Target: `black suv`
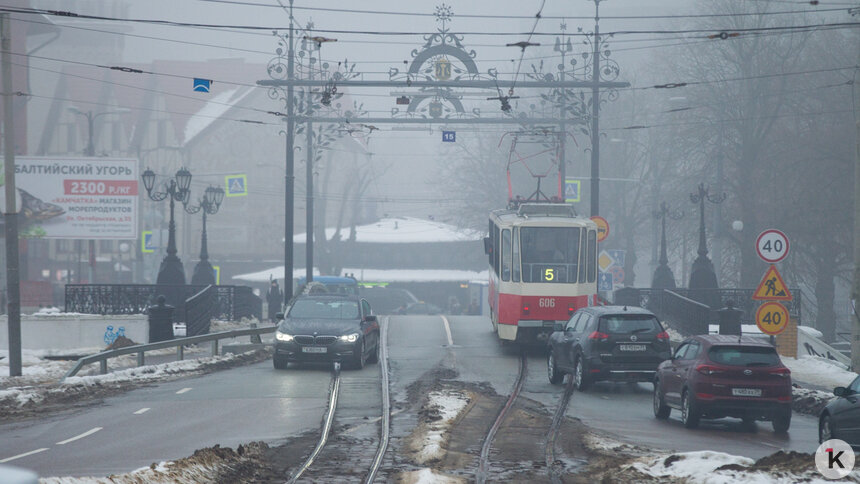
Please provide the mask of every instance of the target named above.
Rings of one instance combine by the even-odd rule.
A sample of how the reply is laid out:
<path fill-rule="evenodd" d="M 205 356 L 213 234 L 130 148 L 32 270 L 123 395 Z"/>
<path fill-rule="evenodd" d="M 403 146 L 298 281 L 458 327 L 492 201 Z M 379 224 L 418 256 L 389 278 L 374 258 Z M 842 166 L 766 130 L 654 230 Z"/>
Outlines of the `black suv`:
<path fill-rule="evenodd" d="M 552 384 L 562 383 L 564 373 L 572 373 L 574 384 L 578 390 L 584 390 L 593 382 L 603 380 L 634 382 L 652 382 L 659 363 L 670 358 L 671 352 L 668 336 L 654 314 L 638 307 L 616 306 L 585 307 L 576 312 L 566 324 L 557 323 L 549 339 L 549 350 L 547 362 L 549 379 Z"/>
<path fill-rule="evenodd" d="M 286 369 L 289 362 L 345 362 L 358 369 L 362 368 L 366 362 L 376 363 L 378 355 L 380 329 L 376 316 L 372 314 L 371 306 L 365 299 L 354 296 L 334 294 L 310 294 L 297 296 L 291 303 L 286 314 L 277 314 L 278 318 L 283 320 L 278 325 L 275 335 L 275 351 L 273 357 L 273 364 L 276 369 Z"/>

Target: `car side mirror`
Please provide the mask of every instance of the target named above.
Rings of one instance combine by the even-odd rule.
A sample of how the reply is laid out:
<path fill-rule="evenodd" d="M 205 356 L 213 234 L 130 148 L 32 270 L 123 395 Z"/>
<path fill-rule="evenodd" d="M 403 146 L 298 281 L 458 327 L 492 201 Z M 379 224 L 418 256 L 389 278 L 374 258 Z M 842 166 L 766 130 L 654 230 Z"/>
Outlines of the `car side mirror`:
<path fill-rule="evenodd" d="M 277 312 L 275 316 L 276 320 L 280 321 L 285 319 L 285 316 L 283 312 Z"/>
<path fill-rule="evenodd" d="M 833 394 L 838 397 L 841 397 L 849 395 L 851 393 L 848 388 L 844 387 L 837 387 L 833 389 Z"/>
<path fill-rule="evenodd" d="M 554 323 L 553 330 L 556 331 L 564 331 L 564 323 L 559 322 L 555 322 L 557 323 Z"/>
<path fill-rule="evenodd" d="M 365 316 L 364 321 L 369 322 L 377 322 L 377 316 L 375 315 L 367 315 L 369 316 Z"/>

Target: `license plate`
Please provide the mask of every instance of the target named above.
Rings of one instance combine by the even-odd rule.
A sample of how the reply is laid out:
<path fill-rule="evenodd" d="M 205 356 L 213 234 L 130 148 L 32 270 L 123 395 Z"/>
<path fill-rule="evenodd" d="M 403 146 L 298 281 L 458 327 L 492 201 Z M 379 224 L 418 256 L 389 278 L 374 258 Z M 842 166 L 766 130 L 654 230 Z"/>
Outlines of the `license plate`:
<path fill-rule="evenodd" d="M 762 389 L 744 388 L 732 388 L 732 396 L 737 396 L 760 397 L 762 393 Z"/>
<path fill-rule="evenodd" d="M 327 352 L 327 348 L 325 347 L 303 347 L 302 350 L 305 353 L 325 353 Z"/>
<path fill-rule="evenodd" d="M 621 351 L 645 351 L 646 349 L 646 345 L 638 344 L 622 344 L 618 346 Z"/>

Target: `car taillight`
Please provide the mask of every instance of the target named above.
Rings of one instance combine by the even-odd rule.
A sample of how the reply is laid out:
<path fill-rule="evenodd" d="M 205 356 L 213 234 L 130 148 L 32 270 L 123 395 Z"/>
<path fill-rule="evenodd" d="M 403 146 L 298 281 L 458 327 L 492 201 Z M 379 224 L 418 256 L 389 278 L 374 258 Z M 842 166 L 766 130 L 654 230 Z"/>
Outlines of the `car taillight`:
<path fill-rule="evenodd" d="M 710 400 L 714 398 L 714 395 L 709 393 L 696 393 L 696 395 L 697 399 L 704 400 Z"/>
<path fill-rule="evenodd" d="M 781 396 L 777 397 L 777 401 L 785 402 L 789 402 L 792 400 L 792 396 L 790 395 L 786 395 L 788 396 Z"/>
<path fill-rule="evenodd" d="M 529 314 L 530 309 L 528 305 L 524 305 L 523 308 L 523 314 Z"/>
<path fill-rule="evenodd" d="M 790 377 L 791 373 L 791 371 L 787 368 L 777 368 L 772 370 L 769 373 L 780 377 Z"/>
<path fill-rule="evenodd" d="M 575 308 L 571 306 L 569 306 L 568 309 L 568 314 L 571 315 L 575 312 Z"/>
<path fill-rule="evenodd" d="M 705 375 L 711 375 L 725 372 L 721 368 L 710 365 L 705 364 L 701 364 L 696 367 L 696 371 Z"/>
<path fill-rule="evenodd" d="M 656 338 L 659 340 L 669 340 L 669 335 L 666 331 L 662 331 L 656 335 Z"/>
<path fill-rule="evenodd" d="M 598 331 L 593 331 L 588 337 L 588 339 L 595 340 L 607 340 L 609 337 L 609 335 Z"/>

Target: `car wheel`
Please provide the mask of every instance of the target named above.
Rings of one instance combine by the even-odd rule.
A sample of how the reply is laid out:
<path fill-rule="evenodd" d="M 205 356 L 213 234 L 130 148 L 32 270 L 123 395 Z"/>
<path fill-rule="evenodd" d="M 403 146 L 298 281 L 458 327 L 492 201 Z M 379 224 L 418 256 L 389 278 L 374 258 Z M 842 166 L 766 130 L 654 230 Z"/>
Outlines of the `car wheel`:
<path fill-rule="evenodd" d="M 274 368 L 278 370 L 282 370 L 287 369 L 288 365 L 288 361 L 284 358 L 280 358 L 276 355 L 274 355 L 273 358 L 273 364 Z"/>
<path fill-rule="evenodd" d="M 583 361 L 581 356 L 577 356 L 575 365 L 574 374 L 574 384 L 576 389 L 580 391 L 585 391 L 589 387 L 591 382 L 586 374 Z"/>
<path fill-rule="evenodd" d="M 687 390 L 684 390 L 682 397 L 682 423 L 687 428 L 694 428 L 698 426 L 700 414 L 693 398 Z"/>
<path fill-rule="evenodd" d="M 822 443 L 826 441 L 831 439 L 836 438 L 832 426 L 832 422 L 831 417 L 827 414 L 822 416 L 819 422 L 819 443 Z"/>
<path fill-rule="evenodd" d="M 791 411 L 787 411 L 777 416 L 772 420 L 772 424 L 774 432 L 779 433 L 784 433 L 788 432 L 790 426 L 791 420 Z"/>
<path fill-rule="evenodd" d="M 378 341 L 369 355 L 368 354 L 367 362 L 373 364 L 377 363 L 379 359 L 379 345 Z"/>
<path fill-rule="evenodd" d="M 654 384 L 653 403 L 653 408 L 654 414 L 657 419 L 664 420 L 668 418 L 671 412 L 671 408 L 664 403 L 663 396 L 659 389 L 659 381 L 655 380 Z"/>
<path fill-rule="evenodd" d="M 365 341 L 363 337 L 360 342 L 357 354 L 354 355 L 353 360 L 353 367 L 359 370 L 364 367 L 365 360 L 364 356 L 365 350 Z"/>
<path fill-rule="evenodd" d="M 742 420 L 742 425 L 744 429 L 748 431 L 753 432 L 757 429 L 756 428 L 755 422 L 756 422 L 755 418 L 751 417 L 743 417 Z"/>
<path fill-rule="evenodd" d="M 547 359 L 547 366 L 548 378 L 551 384 L 556 385 L 562 383 L 564 376 L 562 372 L 558 370 L 555 363 L 554 354 L 550 348 Z"/>

